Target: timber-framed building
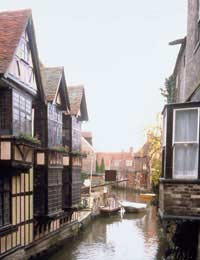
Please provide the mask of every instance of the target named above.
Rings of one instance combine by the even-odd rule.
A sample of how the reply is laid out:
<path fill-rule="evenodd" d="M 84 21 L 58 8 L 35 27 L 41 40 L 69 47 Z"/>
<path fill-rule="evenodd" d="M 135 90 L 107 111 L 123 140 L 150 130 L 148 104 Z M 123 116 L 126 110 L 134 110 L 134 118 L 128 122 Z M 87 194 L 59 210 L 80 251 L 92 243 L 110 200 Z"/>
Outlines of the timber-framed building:
<path fill-rule="evenodd" d="M 43 66 L 39 60 L 31 10 L 0 12 L 0 258 L 17 259 L 27 259 L 34 254 L 51 246 L 48 242 L 54 243 L 55 238 L 60 232 L 65 239 L 67 227 L 77 222 L 77 215 L 75 210 L 80 200 L 81 174 L 81 122 L 88 120 L 87 108 L 84 87 L 76 87 L 68 88 L 63 67 L 55 67 L 47 68 Z"/>

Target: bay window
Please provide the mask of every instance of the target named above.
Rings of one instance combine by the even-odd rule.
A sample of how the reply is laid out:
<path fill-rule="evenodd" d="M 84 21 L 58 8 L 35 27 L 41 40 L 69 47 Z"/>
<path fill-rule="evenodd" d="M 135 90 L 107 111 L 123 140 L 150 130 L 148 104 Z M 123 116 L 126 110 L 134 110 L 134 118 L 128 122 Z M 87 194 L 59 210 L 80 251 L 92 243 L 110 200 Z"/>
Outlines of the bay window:
<path fill-rule="evenodd" d="M 17 136 L 18 135 L 21 133 L 31 135 L 32 133 L 32 102 L 30 98 L 26 96 L 23 95 L 15 90 L 13 90 L 13 134 Z"/>
<path fill-rule="evenodd" d="M 62 145 L 62 111 L 60 111 L 54 104 L 50 104 L 49 102 L 48 107 L 48 143 L 49 147 L 57 146 Z"/>
<path fill-rule="evenodd" d="M 163 173 L 163 177 L 167 178 L 180 179 L 197 179 L 199 170 L 199 130 L 200 102 L 190 102 L 192 103 L 175 104 L 171 104 L 166 106 L 164 111 L 163 124 L 163 154 L 162 158 L 163 164 L 162 169 Z"/>
<path fill-rule="evenodd" d="M 174 120 L 173 143 L 173 154 L 174 158 L 173 165 L 173 178 L 197 178 L 198 172 L 198 156 L 199 146 L 198 148 L 199 140 L 198 134 L 199 130 L 199 108 L 193 108 L 191 109 L 178 109 L 174 110 Z"/>

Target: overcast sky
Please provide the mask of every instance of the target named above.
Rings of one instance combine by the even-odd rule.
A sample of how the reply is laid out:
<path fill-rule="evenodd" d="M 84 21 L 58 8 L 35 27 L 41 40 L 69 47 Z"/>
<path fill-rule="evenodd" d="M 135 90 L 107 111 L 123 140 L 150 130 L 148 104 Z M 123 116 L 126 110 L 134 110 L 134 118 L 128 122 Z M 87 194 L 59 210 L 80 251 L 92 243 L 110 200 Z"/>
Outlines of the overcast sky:
<path fill-rule="evenodd" d="M 163 99 L 160 95 L 159 88 L 163 86 L 164 81 L 172 72 L 179 47 L 169 47 L 168 42 L 184 36 L 186 32 L 187 0 L 157 0 L 151 1 L 123 0 L 23 0 L 0 0 L 0 10 L 6 10 L 32 8 L 40 58 L 46 66 L 64 66 L 68 85 L 75 84 L 85 84 L 90 122 L 84 124 L 84 129 L 93 132 L 95 148 L 99 151 L 115 151 L 126 150 L 132 145 L 136 151 L 144 142 L 144 128 L 155 121 L 156 114 L 162 110 L 163 104 Z"/>

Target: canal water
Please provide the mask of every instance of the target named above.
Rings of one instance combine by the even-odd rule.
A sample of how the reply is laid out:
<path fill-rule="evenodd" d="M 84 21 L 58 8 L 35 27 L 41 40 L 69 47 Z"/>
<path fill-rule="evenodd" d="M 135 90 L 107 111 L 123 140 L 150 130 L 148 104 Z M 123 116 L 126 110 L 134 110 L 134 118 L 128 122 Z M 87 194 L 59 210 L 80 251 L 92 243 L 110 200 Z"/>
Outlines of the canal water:
<path fill-rule="evenodd" d="M 80 235 L 72 239 L 67 241 L 63 247 L 49 259 L 52 260 L 145 260 L 162 259 L 162 251 L 163 243 L 162 234 L 158 219 L 156 207 L 149 204 L 146 214 L 126 214 L 121 213 L 117 216 L 103 217 L 98 217 L 92 221 L 86 229 L 80 233 Z M 115 191 L 118 198 L 131 201 L 144 202 L 140 200 L 139 196 L 129 191 Z"/>

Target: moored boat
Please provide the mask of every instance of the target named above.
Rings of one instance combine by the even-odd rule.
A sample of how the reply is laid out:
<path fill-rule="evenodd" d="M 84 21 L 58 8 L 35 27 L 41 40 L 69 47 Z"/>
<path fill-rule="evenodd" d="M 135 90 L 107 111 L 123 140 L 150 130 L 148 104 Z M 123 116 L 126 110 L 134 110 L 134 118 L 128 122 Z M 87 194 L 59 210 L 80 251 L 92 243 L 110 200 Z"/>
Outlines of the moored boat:
<path fill-rule="evenodd" d="M 126 201 L 122 201 L 121 203 L 120 201 L 121 206 L 124 208 L 125 212 L 130 213 L 140 213 L 145 212 L 145 211 L 147 207 L 148 206 L 144 203 L 139 203 Z"/>
<path fill-rule="evenodd" d="M 115 214 L 119 212 L 121 208 L 117 200 L 116 199 L 111 197 L 112 198 L 108 198 L 107 201 L 106 205 L 105 206 L 101 206 L 99 209 L 101 214 L 108 215 Z"/>
<path fill-rule="evenodd" d="M 119 212 L 121 208 L 119 206 L 117 207 L 101 206 L 100 209 L 101 214 L 106 214 L 110 215 L 111 214 L 115 214 Z"/>
<path fill-rule="evenodd" d="M 142 193 L 141 192 L 140 197 L 144 199 L 149 199 L 150 200 L 154 198 L 155 198 L 156 194 L 152 193 Z"/>

